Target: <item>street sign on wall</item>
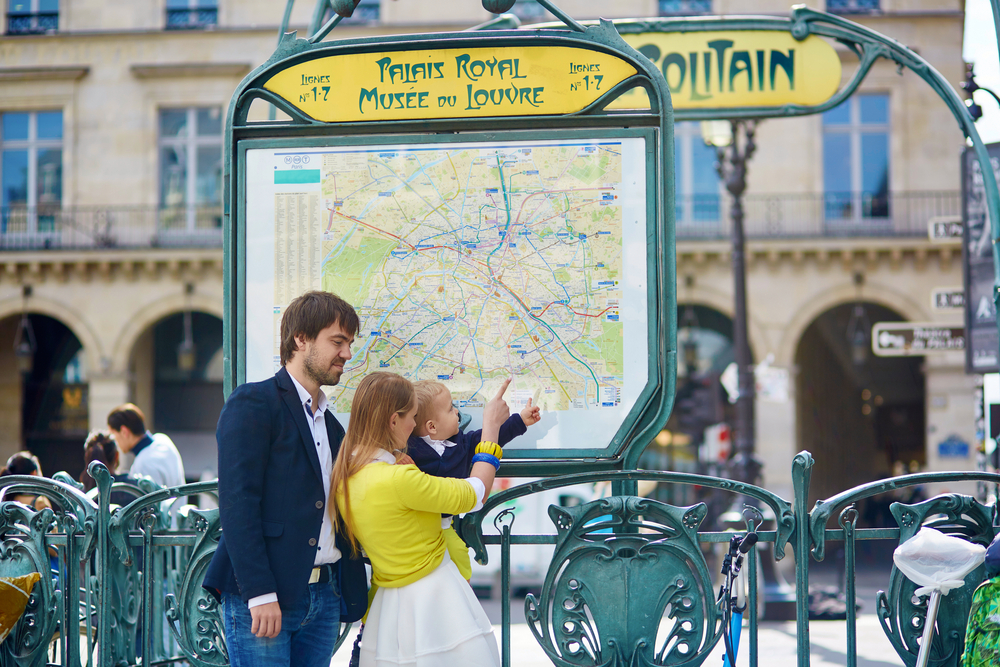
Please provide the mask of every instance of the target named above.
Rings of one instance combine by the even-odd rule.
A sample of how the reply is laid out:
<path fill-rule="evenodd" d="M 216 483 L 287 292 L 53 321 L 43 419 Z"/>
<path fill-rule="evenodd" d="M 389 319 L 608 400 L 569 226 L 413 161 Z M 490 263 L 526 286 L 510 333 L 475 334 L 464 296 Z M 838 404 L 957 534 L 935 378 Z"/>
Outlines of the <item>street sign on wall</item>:
<path fill-rule="evenodd" d="M 963 235 L 963 227 L 961 217 L 944 216 L 942 217 L 931 218 L 928 224 L 928 236 L 930 241 L 935 242 L 952 242 L 959 241 Z"/>
<path fill-rule="evenodd" d="M 922 356 L 933 352 L 956 351 L 964 350 L 965 344 L 964 327 L 944 325 L 932 323 L 894 322 L 883 322 L 874 325 L 872 331 L 872 350 L 878 356 Z"/>
<path fill-rule="evenodd" d="M 963 154 L 962 175 L 964 237 L 963 242 L 963 272 L 965 292 L 965 323 L 969 341 L 966 353 L 966 373 L 996 373 L 1000 368 L 1000 339 L 997 328 L 995 308 L 992 295 L 994 284 L 993 261 L 993 247 L 987 213 L 987 205 L 983 175 L 973 150 L 969 148 Z M 1000 143 L 987 146 L 994 174 L 1000 180 Z"/>
<path fill-rule="evenodd" d="M 964 307 L 965 301 L 965 292 L 963 287 L 951 287 L 947 288 L 936 288 L 931 291 L 931 307 L 935 310 L 960 310 Z"/>

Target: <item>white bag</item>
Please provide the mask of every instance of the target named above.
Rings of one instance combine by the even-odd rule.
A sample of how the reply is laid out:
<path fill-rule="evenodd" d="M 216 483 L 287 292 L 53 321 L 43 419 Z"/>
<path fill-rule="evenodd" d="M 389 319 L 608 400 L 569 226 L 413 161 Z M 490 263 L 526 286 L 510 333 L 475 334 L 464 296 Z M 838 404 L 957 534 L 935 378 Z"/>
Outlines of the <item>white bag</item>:
<path fill-rule="evenodd" d="M 914 592 L 918 596 L 925 596 L 936 590 L 946 596 L 952 589 L 963 587 L 964 577 L 985 561 L 986 548 L 960 538 L 946 535 L 935 529 L 923 527 L 916 535 L 895 549 L 893 559 L 896 567 L 908 578 L 920 587 Z"/>

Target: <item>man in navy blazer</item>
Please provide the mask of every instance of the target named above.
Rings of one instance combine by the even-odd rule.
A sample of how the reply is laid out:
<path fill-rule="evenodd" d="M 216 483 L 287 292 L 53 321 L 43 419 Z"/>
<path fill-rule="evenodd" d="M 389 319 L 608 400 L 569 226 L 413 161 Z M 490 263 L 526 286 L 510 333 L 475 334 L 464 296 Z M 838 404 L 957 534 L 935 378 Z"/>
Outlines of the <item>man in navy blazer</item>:
<path fill-rule="evenodd" d="M 329 666 L 340 623 L 359 620 L 367 607 L 367 583 L 363 561 L 352 557 L 350 546 L 335 532 L 329 510 L 332 467 L 345 431 L 326 407 L 326 397 L 320 387 L 338 383 L 359 325 L 358 315 L 348 303 L 328 292 L 310 291 L 291 302 L 282 316 L 280 352 L 283 368 L 271 379 L 242 385 L 232 392 L 222 411 L 217 428 L 219 463 L 219 504 L 223 534 L 202 584 L 222 601 L 228 652 L 231 666 L 268 665 Z"/>

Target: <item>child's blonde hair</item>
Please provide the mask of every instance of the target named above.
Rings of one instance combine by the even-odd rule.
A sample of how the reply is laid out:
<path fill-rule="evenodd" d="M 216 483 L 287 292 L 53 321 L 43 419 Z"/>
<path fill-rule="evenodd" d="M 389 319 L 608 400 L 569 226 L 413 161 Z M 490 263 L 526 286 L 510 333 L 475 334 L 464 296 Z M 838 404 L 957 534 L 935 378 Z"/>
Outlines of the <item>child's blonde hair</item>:
<path fill-rule="evenodd" d="M 351 408 L 349 424 L 332 471 L 330 496 L 336 501 L 329 504 L 335 526 L 351 544 L 353 552 L 357 555 L 358 547 L 351 525 L 348 479 L 384 451 L 391 452 L 395 449 L 390 429 L 390 419 L 393 414 L 404 414 L 413 408 L 415 400 L 414 387 L 407 379 L 398 374 L 383 372 L 372 372 L 361 381 L 355 393 Z M 338 490 L 343 491 L 343 502 L 336 498 Z"/>
<path fill-rule="evenodd" d="M 433 380 L 421 380 L 414 383 L 413 384 L 417 402 L 417 412 L 415 418 L 415 433 L 424 434 L 424 426 L 428 420 L 433 417 L 433 402 L 440 396 L 446 393 L 450 395 L 450 391 L 447 386 L 440 382 Z"/>

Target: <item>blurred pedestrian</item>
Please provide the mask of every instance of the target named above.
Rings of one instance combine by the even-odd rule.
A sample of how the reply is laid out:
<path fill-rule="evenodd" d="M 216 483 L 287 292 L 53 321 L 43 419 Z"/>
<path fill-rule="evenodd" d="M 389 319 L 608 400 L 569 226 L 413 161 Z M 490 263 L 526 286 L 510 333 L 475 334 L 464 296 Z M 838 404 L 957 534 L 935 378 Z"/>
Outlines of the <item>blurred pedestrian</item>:
<path fill-rule="evenodd" d="M 110 471 L 114 482 L 123 482 L 135 485 L 139 480 L 128 473 L 116 473 L 120 462 L 120 451 L 114 439 L 108 431 L 95 430 L 89 434 L 84 444 L 84 470 L 81 474 L 80 481 L 83 485 L 86 492 L 90 492 L 96 485 L 96 481 L 88 472 L 90 464 L 94 461 L 99 461 Z M 122 491 L 116 491 L 111 494 L 110 502 L 116 505 L 123 506 L 135 499 L 135 495 Z"/>
<path fill-rule="evenodd" d="M 132 452 L 135 457 L 129 472 L 134 477 L 147 476 L 162 487 L 182 486 L 186 480 L 181 456 L 171 439 L 164 433 L 153 434 L 146 429 L 144 413 L 132 403 L 127 403 L 112 410 L 107 419 L 109 428 L 114 437 L 119 449 L 123 452 Z"/>
<path fill-rule="evenodd" d="M 18 475 L 43 476 L 40 463 L 36 456 L 29 451 L 21 451 L 11 456 L 8 460 L 5 467 L 0 471 L 0 477 L 11 475 Z M 22 493 L 12 495 L 9 500 L 17 501 L 34 509 L 39 510 L 52 507 L 46 496 Z"/>

